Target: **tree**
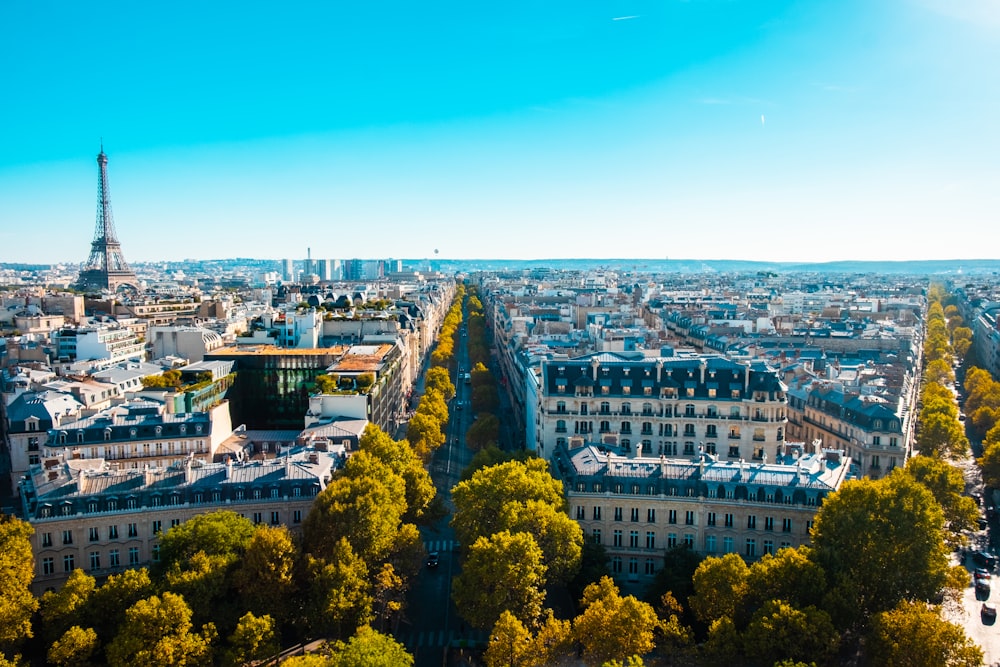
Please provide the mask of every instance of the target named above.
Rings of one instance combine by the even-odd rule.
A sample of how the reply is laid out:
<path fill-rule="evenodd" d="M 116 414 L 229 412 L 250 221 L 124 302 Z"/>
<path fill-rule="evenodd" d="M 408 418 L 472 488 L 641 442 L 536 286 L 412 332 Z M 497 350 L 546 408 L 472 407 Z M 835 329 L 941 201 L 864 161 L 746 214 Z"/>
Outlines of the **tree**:
<path fill-rule="evenodd" d="M 487 667 L 530 667 L 537 664 L 535 651 L 531 634 L 521 621 L 509 611 L 504 610 L 501 614 L 490 633 L 488 647 L 483 657 Z"/>
<path fill-rule="evenodd" d="M 728 616 L 721 616 L 710 623 L 706 641 L 702 646 L 702 654 L 703 664 L 713 667 L 728 667 L 741 664 L 742 651 L 742 639 L 732 619 Z"/>
<path fill-rule="evenodd" d="M 943 537 L 944 513 L 929 490 L 900 469 L 888 477 L 875 481 L 865 479 L 845 482 L 841 489 L 827 498 L 816 517 L 813 533 L 814 557 L 830 578 L 832 589 L 824 606 L 832 613 L 839 626 L 848 628 L 862 626 L 876 614 L 893 608 L 903 599 L 930 601 L 938 596 L 948 580 L 948 559 Z"/>
<path fill-rule="evenodd" d="M 138 602 L 127 610 L 120 632 L 106 649 L 108 664 L 112 667 L 130 667 L 134 665 L 148 665 L 175 666 L 206 664 L 211 660 L 211 644 L 215 637 L 214 626 L 206 625 L 199 634 L 192 633 L 191 610 L 182 597 L 166 591 L 161 597 L 154 596 Z"/>
<path fill-rule="evenodd" d="M 743 636 L 746 654 L 760 664 L 770 665 L 782 659 L 799 660 L 814 659 L 822 663 L 832 656 L 838 646 L 839 635 L 827 613 L 812 606 L 800 610 L 782 600 L 771 600 L 755 613 Z"/>
<path fill-rule="evenodd" d="M 966 542 L 962 531 L 975 530 L 980 511 L 975 501 L 965 494 L 965 482 L 962 470 L 942 459 L 924 456 L 915 456 L 908 461 L 904 470 L 930 491 L 943 509 L 948 529 L 947 541 L 954 547 Z"/>
<path fill-rule="evenodd" d="M 172 528 L 160 536 L 160 552 L 159 571 L 166 572 L 175 564 L 183 568 L 189 559 L 199 552 L 203 552 L 209 556 L 220 556 L 224 562 L 234 561 L 242 555 L 255 531 L 255 526 L 251 521 L 232 511 L 220 510 L 196 516 Z"/>
<path fill-rule="evenodd" d="M 0 514 L 0 655 L 17 648 L 20 643 L 32 636 L 31 617 L 38 607 L 38 602 L 29 589 L 33 578 L 35 565 L 30 539 L 34 531 L 27 522 Z"/>
<path fill-rule="evenodd" d="M 687 607 L 690 596 L 694 593 L 693 580 L 694 574 L 704 557 L 682 543 L 681 545 L 667 549 L 664 555 L 664 566 L 657 571 L 653 581 L 645 592 L 644 597 L 647 602 L 659 602 L 664 594 L 669 593 L 678 600 L 680 604 Z"/>
<path fill-rule="evenodd" d="M 234 626 L 239 614 L 236 601 L 233 596 L 228 595 L 232 573 L 238 562 L 235 555 L 209 555 L 200 550 L 187 560 L 183 565 L 179 562 L 174 562 L 164 575 L 163 579 L 166 589 L 182 596 L 195 613 L 192 623 L 216 621 L 226 630 Z"/>
<path fill-rule="evenodd" d="M 43 636 L 47 642 L 51 642 L 62 636 L 73 625 L 85 625 L 84 613 L 87 605 L 96 587 L 96 580 L 81 569 L 75 569 L 61 589 L 57 591 L 48 591 L 42 597 L 40 605 L 40 615 L 43 622 Z"/>
<path fill-rule="evenodd" d="M 707 557 L 698 567 L 694 574 L 693 583 L 695 594 L 689 598 L 689 603 L 695 616 L 704 623 L 709 624 L 723 616 L 735 621 L 742 610 L 745 597 L 749 589 L 750 568 L 738 554 L 730 553 L 720 557 Z"/>
<path fill-rule="evenodd" d="M 822 599 L 827 589 L 826 576 L 822 569 L 811 557 L 810 547 L 801 546 L 797 548 L 782 548 L 775 554 L 766 554 L 750 567 L 746 603 L 751 611 L 761 608 L 767 601 L 777 599 L 783 600 L 795 607 L 801 609 Z"/>
<path fill-rule="evenodd" d="M 349 459 L 347 465 L 317 497 L 303 524 L 303 542 L 305 551 L 319 557 L 326 557 L 340 538 L 346 538 L 354 551 L 369 565 L 381 562 L 390 551 L 406 508 L 404 481 L 382 462 L 365 452 L 358 452 Z"/>
<path fill-rule="evenodd" d="M 233 577 L 234 588 L 239 592 L 244 608 L 257 614 L 268 614 L 280 624 L 290 618 L 290 603 L 295 593 L 294 568 L 298 553 L 287 527 L 259 526 L 251 539 Z"/>
<path fill-rule="evenodd" d="M 440 392 L 446 400 L 450 400 L 455 396 L 456 390 L 455 386 L 452 382 L 447 369 L 439 367 L 429 368 L 425 376 L 425 389 Z"/>
<path fill-rule="evenodd" d="M 625 658 L 635 655 L 645 655 L 653 649 L 655 634 L 661 623 L 651 605 L 640 601 L 631 595 L 622 597 L 612 579 L 605 577 L 586 588 L 580 605 L 585 609 L 573 622 L 573 630 L 576 640 L 583 646 L 585 659 L 589 662 L 599 664 L 608 660 Z"/>
<path fill-rule="evenodd" d="M 342 537 L 333 547 L 328 561 L 307 556 L 307 573 L 309 597 L 307 604 L 307 620 L 311 625 L 314 636 L 344 637 L 352 635 L 358 627 L 368 624 L 372 619 L 372 601 L 368 579 L 368 568 L 363 560 L 355 554 L 347 540 Z"/>
<path fill-rule="evenodd" d="M 495 384 L 490 384 L 473 388 L 471 395 L 471 408 L 475 413 L 494 412 L 498 409 L 500 404 L 499 399 L 499 394 Z"/>
<path fill-rule="evenodd" d="M 327 664 L 331 667 L 411 667 L 413 663 L 413 656 L 408 653 L 403 645 L 396 641 L 392 637 L 378 632 L 366 626 L 358 629 L 357 633 L 346 642 L 337 642 L 331 661 Z"/>
<path fill-rule="evenodd" d="M 544 618 L 540 624 L 533 640 L 533 651 L 536 658 L 536 664 L 540 667 L 548 667 L 560 664 L 565 660 L 575 655 L 575 648 L 573 644 L 572 625 L 570 621 L 556 618 L 551 609 L 547 609 Z"/>
<path fill-rule="evenodd" d="M 511 452 L 502 450 L 493 443 L 476 452 L 471 461 L 462 472 L 458 481 L 464 481 L 471 478 L 474 473 L 480 469 L 514 460 L 523 462 L 529 459 L 535 458 L 535 454 L 530 450 L 518 450 Z"/>
<path fill-rule="evenodd" d="M 977 667 L 983 664 L 983 650 L 967 637 L 962 627 L 941 619 L 939 608 L 915 601 L 903 601 L 895 608 L 876 615 L 867 643 L 868 650 L 873 664 L 886 665 L 906 665 L 910 667 Z"/>
<path fill-rule="evenodd" d="M 370 454 L 385 464 L 403 479 L 405 486 L 406 510 L 403 517 L 403 521 L 414 521 L 422 519 L 431 510 L 436 491 L 432 480 L 421 460 L 406 441 L 395 441 L 375 424 L 368 424 L 359 442 L 359 449 Z"/>
<path fill-rule="evenodd" d="M 465 440 L 468 447 L 474 451 L 478 451 L 490 445 L 494 445 L 498 442 L 500 425 L 499 419 L 495 415 L 488 413 L 479 414 L 476 419 L 466 431 L 465 436 Z"/>
<path fill-rule="evenodd" d="M 1000 487 L 1000 442 L 988 443 L 984 442 L 984 451 L 978 462 L 981 468 L 983 481 L 986 486 L 994 488 Z"/>
<path fill-rule="evenodd" d="M 924 372 L 924 379 L 928 382 L 935 382 L 941 384 L 947 384 L 954 381 L 954 373 L 950 364 L 940 359 L 929 362 L 926 366 Z"/>
<path fill-rule="evenodd" d="M 258 617 L 248 611 L 240 619 L 234 631 L 228 639 L 229 646 L 224 657 L 223 664 L 227 667 L 239 667 L 265 660 L 279 653 L 281 646 L 275 630 L 275 623 L 271 616 L 265 615 Z"/>
<path fill-rule="evenodd" d="M 951 455 L 961 455 L 968 451 L 969 443 L 963 431 L 962 427 L 956 419 L 941 413 L 933 413 L 921 418 L 918 439 L 919 450 L 921 454 L 934 456 Z"/>
<path fill-rule="evenodd" d="M 92 664 L 91 659 L 97 651 L 99 642 L 95 631 L 91 628 L 85 628 L 75 625 L 67 629 L 60 638 L 50 645 L 46 655 L 48 663 L 62 667 L 87 667 Z"/>
<path fill-rule="evenodd" d="M 339 388 L 339 376 L 335 374 L 324 374 L 317 376 L 314 382 L 318 393 L 323 394 L 334 394 L 338 392 Z"/>
<path fill-rule="evenodd" d="M 406 585 L 403 579 L 397 575 L 391 563 L 384 563 L 374 578 L 373 589 L 373 616 L 378 625 L 379 631 L 384 631 L 387 626 L 391 628 L 391 622 L 401 611 L 405 602 Z"/>
<path fill-rule="evenodd" d="M 546 568 L 542 561 L 542 552 L 530 534 L 503 531 L 476 540 L 470 547 L 461 574 L 454 580 L 453 597 L 460 614 L 474 627 L 485 629 L 493 627 L 502 612 L 507 610 L 524 623 L 533 624 L 541 613 L 544 591 Z"/>
<path fill-rule="evenodd" d="M 499 527 L 513 533 L 524 532 L 532 535 L 543 553 L 543 563 L 546 567 L 547 579 L 552 584 L 561 585 L 570 580 L 579 570 L 582 556 L 583 534 L 579 524 L 563 512 L 547 502 L 530 500 L 525 503 L 509 502 L 502 507 Z"/>
<path fill-rule="evenodd" d="M 445 443 L 446 437 L 442 431 L 441 426 L 442 422 L 430 415 L 417 412 L 408 423 L 406 436 L 412 447 L 421 457 L 425 457 Z"/>
<path fill-rule="evenodd" d="M 97 633 L 100 643 L 107 644 L 112 640 L 126 611 L 140 600 L 147 598 L 155 592 L 147 568 L 125 570 L 121 574 L 109 576 L 105 583 L 91 594 L 85 609 L 85 625 L 94 629 Z"/>
<path fill-rule="evenodd" d="M 461 544 L 470 544 L 481 536 L 488 536 L 500 530 L 501 513 L 505 504 L 509 502 L 526 503 L 530 500 L 542 501 L 559 508 L 565 508 L 566 502 L 563 495 L 562 483 L 552 477 L 547 468 L 547 463 L 539 459 L 532 459 L 525 462 L 512 461 L 480 470 L 470 479 L 459 483 L 452 489 L 452 499 L 456 510 L 451 523 Z"/>

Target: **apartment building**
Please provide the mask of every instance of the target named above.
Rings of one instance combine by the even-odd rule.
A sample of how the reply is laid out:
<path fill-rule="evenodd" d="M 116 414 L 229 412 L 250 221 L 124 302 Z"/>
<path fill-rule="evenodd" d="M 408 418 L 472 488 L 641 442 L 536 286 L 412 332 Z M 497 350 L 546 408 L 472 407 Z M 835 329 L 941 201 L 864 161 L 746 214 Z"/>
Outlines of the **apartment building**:
<path fill-rule="evenodd" d="M 162 532 L 200 514 L 218 510 L 231 510 L 258 524 L 285 525 L 298 532 L 316 495 L 326 486 L 344 453 L 299 447 L 284 451 L 280 457 L 268 460 L 203 463 L 190 456 L 167 466 L 117 467 L 102 459 L 46 458 L 21 483 L 22 514 L 35 530 L 31 539 L 37 571 L 31 587 L 36 595 L 60 587 L 77 567 L 99 578 L 155 563 L 159 556 L 159 538 Z"/>
<path fill-rule="evenodd" d="M 815 514 L 828 494 L 835 492 L 851 475 L 851 461 L 839 451 L 825 450 L 816 454 L 805 453 L 802 443 L 783 443 L 781 454 L 769 461 L 728 460 L 703 452 L 690 459 L 643 455 L 633 448 L 589 442 L 581 446 L 558 445 L 553 456 L 553 471 L 564 483 L 570 514 L 580 524 L 586 538 L 606 547 L 613 576 L 627 586 L 642 587 L 664 566 L 664 550 L 683 545 L 706 556 L 736 553 L 751 561 L 782 548 L 808 544 Z"/>
<path fill-rule="evenodd" d="M 638 354 L 631 356 L 609 352 L 591 354 L 569 360 L 543 360 L 535 447 L 541 457 L 549 459 L 559 446 L 575 447 L 592 438 L 606 444 L 619 446 L 625 453 L 637 448 L 642 455 L 693 456 L 700 451 L 725 460 L 765 461 L 781 452 L 788 418 L 786 388 L 774 370 L 762 361 L 739 363 L 718 355 L 671 356 L 673 351 L 664 348 L 665 356 L 651 358 Z"/>

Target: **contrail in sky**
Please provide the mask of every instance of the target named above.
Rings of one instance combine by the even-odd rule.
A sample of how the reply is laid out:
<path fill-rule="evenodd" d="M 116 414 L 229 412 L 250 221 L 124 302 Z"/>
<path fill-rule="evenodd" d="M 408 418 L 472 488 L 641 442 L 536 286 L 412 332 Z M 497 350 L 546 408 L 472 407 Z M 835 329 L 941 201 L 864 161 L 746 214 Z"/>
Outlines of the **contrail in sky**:
<path fill-rule="evenodd" d="M 626 16 L 616 17 L 612 18 L 613 21 L 618 21 L 634 19 L 639 18 L 639 15 L 628 15 L 630 16 Z"/>

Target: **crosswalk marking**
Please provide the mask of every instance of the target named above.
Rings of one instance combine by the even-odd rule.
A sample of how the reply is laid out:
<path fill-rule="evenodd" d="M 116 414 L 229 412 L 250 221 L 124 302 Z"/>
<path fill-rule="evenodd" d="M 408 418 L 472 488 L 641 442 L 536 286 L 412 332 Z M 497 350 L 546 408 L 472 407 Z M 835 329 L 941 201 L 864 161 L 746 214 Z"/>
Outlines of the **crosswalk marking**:
<path fill-rule="evenodd" d="M 468 641 L 485 642 L 488 638 L 487 632 L 473 631 L 464 635 L 453 629 L 446 634 L 444 630 L 436 631 L 420 631 L 416 633 L 412 633 L 404 637 L 396 637 L 409 649 L 442 647 L 453 644 L 463 639 Z"/>
<path fill-rule="evenodd" d="M 435 541 L 430 541 L 424 542 L 425 550 L 429 553 L 434 551 L 443 552 L 451 551 L 453 549 L 455 542 L 454 540 L 437 540 Z"/>

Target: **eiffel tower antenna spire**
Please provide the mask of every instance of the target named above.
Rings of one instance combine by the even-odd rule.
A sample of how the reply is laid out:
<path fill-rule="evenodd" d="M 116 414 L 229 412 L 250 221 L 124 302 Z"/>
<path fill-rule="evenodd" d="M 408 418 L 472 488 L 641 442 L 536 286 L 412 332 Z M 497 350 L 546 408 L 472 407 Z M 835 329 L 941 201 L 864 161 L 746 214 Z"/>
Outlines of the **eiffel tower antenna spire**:
<path fill-rule="evenodd" d="M 110 200 L 110 191 L 107 172 L 108 159 L 103 150 L 103 137 L 101 143 L 101 150 L 97 157 L 99 169 L 98 180 L 98 200 L 96 225 L 90 255 L 79 276 L 76 286 L 82 289 L 95 289 L 115 291 L 123 285 L 138 290 L 138 282 L 134 273 L 126 261 L 115 233 L 114 223 Z"/>

